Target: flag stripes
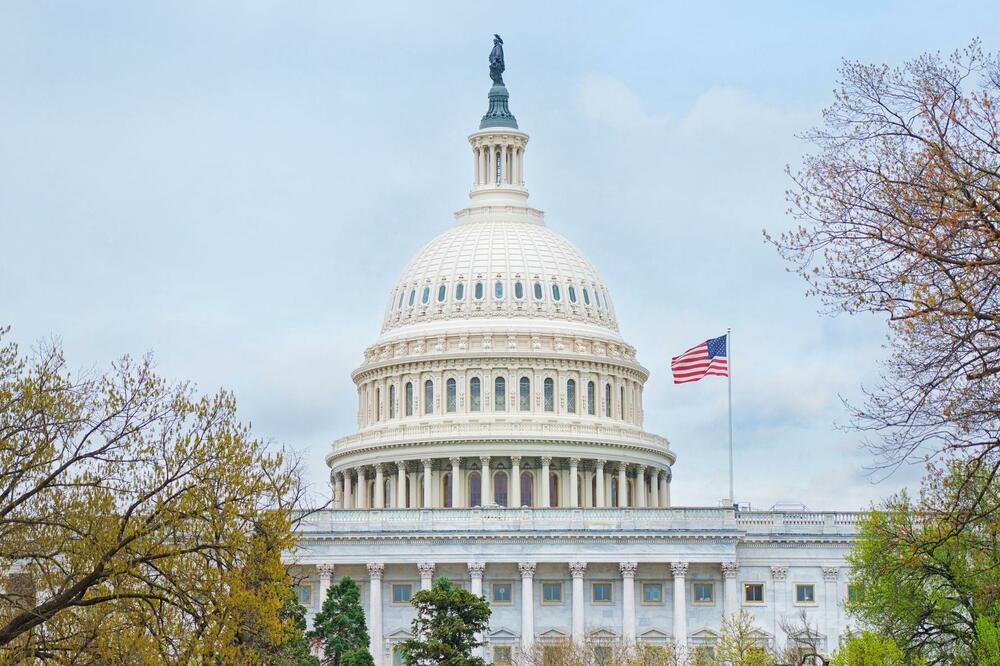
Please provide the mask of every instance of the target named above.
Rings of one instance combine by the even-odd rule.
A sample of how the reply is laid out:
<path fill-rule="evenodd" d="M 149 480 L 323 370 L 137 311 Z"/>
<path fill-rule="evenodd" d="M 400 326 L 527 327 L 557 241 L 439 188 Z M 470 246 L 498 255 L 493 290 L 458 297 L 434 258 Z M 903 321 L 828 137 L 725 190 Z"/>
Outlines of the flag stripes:
<path fill-rule="evenodd" d="M 726 335 L 721 337 L 708 340 L 672 358 L 671 367 L 675 384 L 679 384 L 697 381 L 706 376 L 728 376 L 727 342 Z"/>

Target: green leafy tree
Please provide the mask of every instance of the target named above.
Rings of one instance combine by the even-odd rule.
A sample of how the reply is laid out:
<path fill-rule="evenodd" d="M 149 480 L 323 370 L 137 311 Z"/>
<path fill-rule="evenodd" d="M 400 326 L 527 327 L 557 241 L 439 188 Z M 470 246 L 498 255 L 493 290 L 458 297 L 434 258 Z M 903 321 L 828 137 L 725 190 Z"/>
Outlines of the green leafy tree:
<path fill-rule="evenodd" d="M 442 577 L 437 579 L 430 590 L 423 590 L 413 595 L 411 603 L 417 610 L 417 615 L 412 624 L 413 638 L 403 642 L 400 647 L 405 662 L 411 666 L 485 666 L 485 661 L 481 658 L 472 656 L 472 651 L 483 644 L 476 637 L 487 629 L 491 610 L 484 598 L 451 584 L 447 579 Z"/>
<path fill-rule="evenodd" d="M 864 631 L 859 634 L 849 636 L 833 656 L 831 660 L 832 666 L 915 666 L 914 662 L 905 659 L 902 651 L 891 638 L 885 638 L 869 631 Z"/>
<path fill-rule="evenodd" d="M 364 614 L 361 604 L 359 587 L 351 577 L 346 576 L 337 583 L 330 586 L 320 611 L 314 619 L 314 627 L 308 634 L 309 638 L 319 640 L 323 645 L 324 656 L 321 662 L 324 666 L 374 666 L 374 661 L 369 651 L 369 637 Z"/>
<path fill-rule="evenodd" d="M 717 662 L 731 666 L 770 666 L 773 660 L 762 643 L 760 630 L 755 627 L 753 617 L 742 608 L 739 613 L 725 616 L 722 621 L 720 636 L 715 647 L 715 654 Z"/>

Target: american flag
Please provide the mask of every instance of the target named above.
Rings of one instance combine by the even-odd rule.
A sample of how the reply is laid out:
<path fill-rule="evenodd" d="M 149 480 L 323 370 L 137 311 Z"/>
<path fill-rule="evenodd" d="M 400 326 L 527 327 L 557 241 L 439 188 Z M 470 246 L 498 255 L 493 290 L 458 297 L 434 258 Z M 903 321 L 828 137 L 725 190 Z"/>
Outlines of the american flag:
<path fill-rule="evenodd" d="M 675 384 L 697 381 L 708 375 L 728 377 L 727 340 L 727 334 L 706 341 L 686 351 L 680 355 L 672 358 L 671 367 Z"/>

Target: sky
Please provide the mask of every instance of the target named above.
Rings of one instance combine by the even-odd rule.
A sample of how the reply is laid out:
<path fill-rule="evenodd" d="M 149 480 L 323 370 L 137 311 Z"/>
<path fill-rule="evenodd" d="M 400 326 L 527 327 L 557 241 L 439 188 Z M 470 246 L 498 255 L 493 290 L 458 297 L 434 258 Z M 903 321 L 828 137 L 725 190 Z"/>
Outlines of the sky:
<path fill-rule="evenodd" d="M 989 52 L 998 50 L 1000 27 L 990 3 L 919 2 L 613 3 L 47 2 L 0 2 L 0 323 L 25 350 L 52 336 L 62 341 L 71 367 L 103 369 L 123 354 L 153 353 L 162 375 L 194 381 L 201 391 L 232 390 L 256 435 L 301 452 L 309 479 L 322 491 L 328 477 L 323 458 L 334 440 L 355 430 L 356 394 L 349 376 L 378 334 L 386 298 L 407 261 L 430 239 L 451 227 L 453 212 L 465 206 L 473 172 L 467 138 L 485 111 L 492 33 L 504 37 L 511 110 L 531 137 L 524 170 L 533 205 L 545 211 L 548 225 L 578 246 L 594 263 L 613 296 L 622 334 L 651 373 L 644 395 L 646 429 L 667 437 L 677 457 L 671 496 L 676 506 L 715 505 L 727 492 L 726 380 L 672 385 L 669 357 L 731 327 L 737 500 L 762 508 L 793 501 L 818 510 L 855 510 L 919 480 L 920 468 L 877 474 L 844 405 L 877 380 L 885 350 L 885 323 L 874 317 L 826 316 L 761 235 L 793 227 L 785 197 L 791 169 L 813 148 L 796 136 L 820 122 L 844 59 L 896 65 L 929 51 L 953 52 L 978 37 Z"/>

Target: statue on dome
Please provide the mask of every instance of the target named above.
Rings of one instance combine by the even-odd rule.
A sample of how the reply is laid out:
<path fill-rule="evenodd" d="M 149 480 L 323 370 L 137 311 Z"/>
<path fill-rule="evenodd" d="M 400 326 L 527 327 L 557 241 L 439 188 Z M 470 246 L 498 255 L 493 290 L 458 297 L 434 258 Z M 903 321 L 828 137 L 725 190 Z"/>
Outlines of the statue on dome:
<path fill-rule="evenodd" d="M 489 57 L 490 69 L 490 76 L 495 86 L 505 86 L 502 78 L 502 74 L 505 70 L 503 47 L 503 40 L 498 34 L 494 34 L 494 45 Z"/>

